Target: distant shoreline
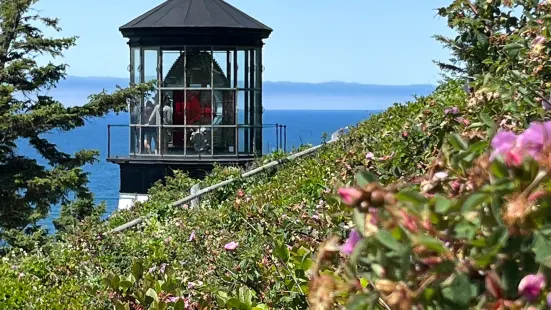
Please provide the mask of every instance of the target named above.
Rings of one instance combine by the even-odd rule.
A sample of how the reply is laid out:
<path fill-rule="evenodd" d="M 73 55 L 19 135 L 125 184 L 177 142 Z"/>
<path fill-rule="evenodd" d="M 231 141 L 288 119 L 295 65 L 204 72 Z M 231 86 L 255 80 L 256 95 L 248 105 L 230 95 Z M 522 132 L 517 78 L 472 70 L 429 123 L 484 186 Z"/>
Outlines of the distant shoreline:
<path fill-rule="evenodd" d="M 402 96 L 423 95 L 427 95 L 433 91 L 436 87 L 435 85 L 427 84 L 397 85 L 388 85 L 366 84 L 343 82 L 334 81 L 330 82 L 316 83 L 290 82 L 273 82 L 267 81 L 263 83 L 263 90 L 265 94 L 310 94 L 327 95 L 350 96 L 368 95 L 375 96 L 379 95 L 383 96 L 394 95 Z M 124 87 L 129 83 L 129 78 L 107 77 L 90 77 L 68 76 L 65 80 L 60 81 L 57 88 L 65 90 L 69 88 L 74 89 L 84 89 L 98 91 L 104 89 L 111 91 L 118 85 Z"/>

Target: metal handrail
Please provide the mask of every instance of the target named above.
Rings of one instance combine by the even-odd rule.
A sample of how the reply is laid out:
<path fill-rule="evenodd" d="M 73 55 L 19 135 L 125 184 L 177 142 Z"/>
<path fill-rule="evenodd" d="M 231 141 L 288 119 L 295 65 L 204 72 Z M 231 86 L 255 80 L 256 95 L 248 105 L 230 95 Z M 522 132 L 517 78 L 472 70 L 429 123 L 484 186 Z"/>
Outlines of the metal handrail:
<path fill-rule="evenodd" d="M 111 158 L 111 127 L 127 127 L 131 129 L 134 128 L 149 128 L 170 129 L 188 129 L 208 128 L 214 130 L 218 128 L 233 128 L 237 130 L 242 129 L 254 129 L 261 128 L 259 129 L 275 128 L 276 132 L 276 150 L 282 150 L 285 152 L 287 149 L 287 125 L 277 124 L 248 125 L 250 124 L 226 125 L 175 125 L 163 124 L 159 125 L 139 124 L 108 124 L 107 127 L 107 158 Z M 163 156 L 163 154 L 143 154 L 129 150 L 129 155 L 141 155 L 155 157 Z M 197 157 L 197 155 L 178 155 L 176 156 L 188 157 Z M 235 156 L 238 157 L 239 153 L 236 146 Z M 208 157 L 209 155 L 202 154 L 198 157 Z M 254 148 L 250 154 L 250 155 L 254 155 Z M 225 155 L 230 157 L 233 155 Z M 177 155 L 170 155 L 173 156 Z"/>

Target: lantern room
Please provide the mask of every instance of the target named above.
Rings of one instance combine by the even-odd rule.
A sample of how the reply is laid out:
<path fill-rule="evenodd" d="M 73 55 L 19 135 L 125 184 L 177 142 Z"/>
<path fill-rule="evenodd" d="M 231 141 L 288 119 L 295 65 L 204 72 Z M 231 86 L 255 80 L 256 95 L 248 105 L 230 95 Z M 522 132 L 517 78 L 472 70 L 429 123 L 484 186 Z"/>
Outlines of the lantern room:
<path fill-rule="evenodd" d="M 127 155 L 113 156 L 111 151 L 114 140 L 111 133 L 113 125 L 109 129 L 109 149 L 108 160 L 121 165 L 121 192 L 142 192 L 162 175 L 168 174 L 159 170 L 184 168 L 189 171 L 208 168 L 216 163 L 229 164 L 249 162 L 263 153 L 263 130 L 272 125 L 263 124 L 262 87 L 262 56 L 263 40 L 268 38 L 273 30 L 222 0 L 168 0 L 119 28 L 123 36 L 128 39 L 130 54 L 130 83 L 140 83 L 154 81 L 156 87 L 154 93 L 137 99 L 130 105 L 129 140 L 129 151 Z M 130 177 L 144 184 L 139 186 L 126 184 L 124 179 Z M 273 132 L 281 136 L 277 128 Z"/>

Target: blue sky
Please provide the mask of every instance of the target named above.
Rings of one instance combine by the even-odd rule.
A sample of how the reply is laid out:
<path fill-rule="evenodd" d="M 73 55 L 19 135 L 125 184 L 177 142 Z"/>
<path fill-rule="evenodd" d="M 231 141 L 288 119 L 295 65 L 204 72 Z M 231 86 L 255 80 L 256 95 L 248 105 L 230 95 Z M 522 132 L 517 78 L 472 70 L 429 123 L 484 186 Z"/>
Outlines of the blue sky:
<path fill-rule="evenodd" d="M 436 16 L 436 8 L 449 4 L 451 0 L 378 0 L 228 0 L 228 2 L 274 29 L 264 48 L 265 81 L 315 82 L 338 81 L 372 84 L 388 84 L 392 85 L 436 83 L 439 79 L 438 70 L 431 60 L 446 60 L 449 54 L 431 36 L 435 34 L 451 34 L 444 20 Z M 64 62 L 69 64 L 68 74 L 79 76 L 95 76 L 128 77 L 129 53 L 127 43 L 118 30 L 120 26 L 164 1 L 157 0 L 41 0 L 36 7 L 45 15 L 59 18 L 63 29 L 62 35 L 79 35 L 77 45 L 66 52 Z"/>

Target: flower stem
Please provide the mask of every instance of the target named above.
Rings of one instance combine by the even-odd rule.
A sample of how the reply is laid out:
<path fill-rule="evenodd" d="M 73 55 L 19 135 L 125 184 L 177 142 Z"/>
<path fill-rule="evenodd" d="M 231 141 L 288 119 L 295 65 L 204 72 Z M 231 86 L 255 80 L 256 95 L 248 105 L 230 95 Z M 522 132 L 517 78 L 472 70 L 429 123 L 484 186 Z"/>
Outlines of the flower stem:
<path fill-rule="evenodd" d="M 525 197 L 527 197 L 535 187 L 537 187 L 541 182 L 547 175 L 547 171 L 543 170 L 540 170 L 530 185 L 523 191 L 521 195 Z"/>

